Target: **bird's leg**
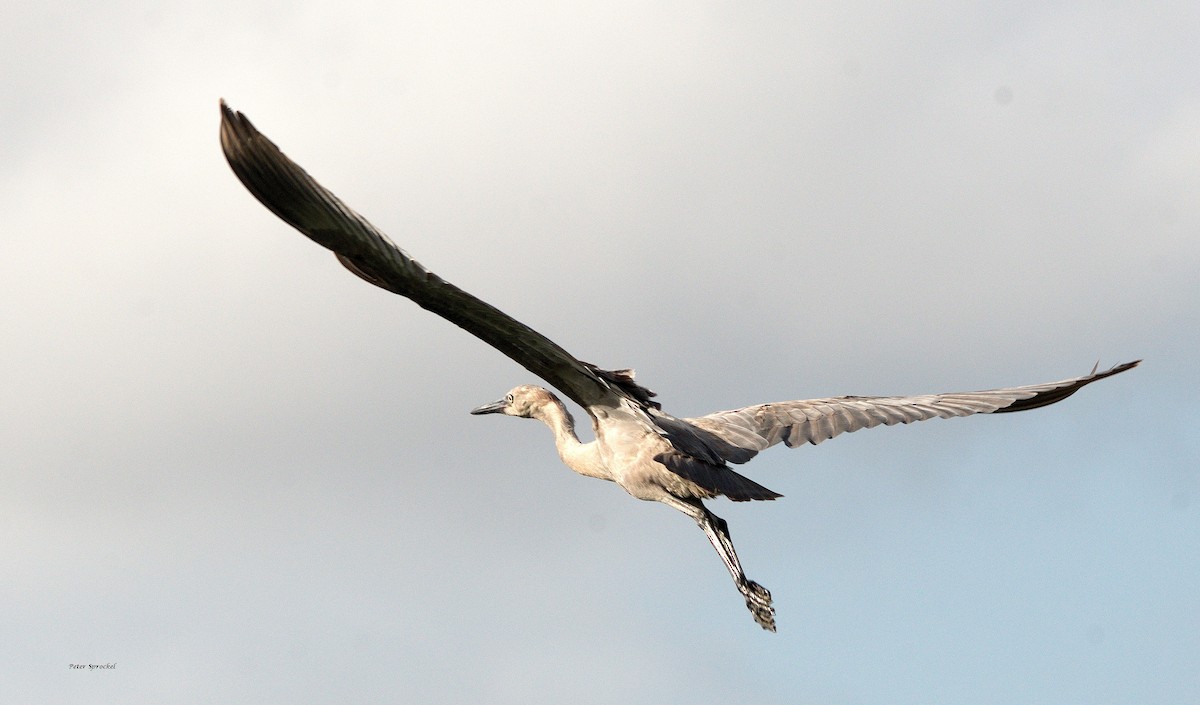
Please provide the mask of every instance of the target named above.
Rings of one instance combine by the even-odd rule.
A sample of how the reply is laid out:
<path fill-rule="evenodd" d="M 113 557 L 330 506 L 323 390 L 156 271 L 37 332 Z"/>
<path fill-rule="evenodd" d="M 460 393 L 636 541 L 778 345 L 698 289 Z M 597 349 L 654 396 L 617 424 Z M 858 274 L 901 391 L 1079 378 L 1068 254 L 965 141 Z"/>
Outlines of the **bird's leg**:
<path fill-rule="evenodd" d="M 741 566 L 728 531 L 727 522 L 702 506 L 705 516 L 699 524 L 729 570 L 751 613 L 758 624 L 768 631 L 776 631 L 775 614 L 770 593 L 767 589 L 756 582 L 747 578 Z"/>
<path fill-rule="evenodd" d="M 696 498 L 679 498 L 673 496 L 663 502 L 691 517 L 702 529 L 728 569 L 738 589 L 757 623 L 764 629 L 772 632 L 776 631 L 775 620 L 775 613 L 769 591 L 757 583 L 747 578 L 741 566 L 729 534 L 727 522 L 710 511 Z"/>

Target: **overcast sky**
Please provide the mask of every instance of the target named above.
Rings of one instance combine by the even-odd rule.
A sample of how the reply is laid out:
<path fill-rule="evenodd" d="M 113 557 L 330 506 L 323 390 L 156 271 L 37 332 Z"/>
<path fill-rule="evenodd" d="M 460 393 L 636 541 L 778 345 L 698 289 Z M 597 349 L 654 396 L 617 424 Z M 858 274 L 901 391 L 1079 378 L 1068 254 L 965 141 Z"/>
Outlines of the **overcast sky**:
<path fill-rule="evenodd" d="M 0 685 L 9 703 L 997 703 L 1192 703 L 1200 701 L 1200 430 L 1200 13 L 1195 2 L 1080 4 L 677 2 L 218 2 L 9 4 L 1 30 L 0 377 Z M 605 368 L 632 366 L 676 416 L 801 397 L 958 391 L 1056 380 L 1139 357 L 1144 365 L 1040 411 L 862 431 L 816 447 L 771 450 L 743 471 L 786 497 L 774 503 L 711 503 L 729 522 L 747 573 L 774 593 L 780 633 L 758 629 L 701 532 L 685 517 L 564 469 L 541 425 L 466 411 L 534 378 L 491 348 L 403 299 L 366 285 L 258 204 L 227 169 L 216 140 L 221 96 L 426 266 Z"/>

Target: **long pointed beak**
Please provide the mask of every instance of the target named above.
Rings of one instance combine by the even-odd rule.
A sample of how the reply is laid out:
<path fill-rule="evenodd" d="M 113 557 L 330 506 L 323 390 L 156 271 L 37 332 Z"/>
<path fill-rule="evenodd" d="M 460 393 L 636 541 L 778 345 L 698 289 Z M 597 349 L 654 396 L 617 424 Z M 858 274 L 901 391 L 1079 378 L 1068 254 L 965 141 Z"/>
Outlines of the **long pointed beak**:
<path fill-rule="evenodd" d="M 504 398 L 496 401 L 480 406 L 470 411 L 470 414 L 475 415 L 481 415 L 502 412 L 507 406 L 507 402 Z"/>

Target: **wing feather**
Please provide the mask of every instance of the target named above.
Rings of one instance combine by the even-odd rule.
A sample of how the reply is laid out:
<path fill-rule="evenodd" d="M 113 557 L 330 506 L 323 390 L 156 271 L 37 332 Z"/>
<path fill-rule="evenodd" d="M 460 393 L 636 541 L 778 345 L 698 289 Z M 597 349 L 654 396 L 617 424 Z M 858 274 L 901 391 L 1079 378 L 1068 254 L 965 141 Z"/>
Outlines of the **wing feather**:
<path fill-rule="evenodd" d="M 853 396 L 762 404 L 683 420 L 744 451 L 737 458 L 725 457 L 728 462 L 744 462 L 760 451 L 781 442 L 792 448 L 809 442 L 814 445 L 842 434 L 879 425 L 905 424 L 937 417 L 946 418 L 984 413 L 1006 413 L 1036 408 L 1061 401 L 1088 384 L 1138 366 L 1140 360 L 1114 366 L 1108 370 L 1050 383 L 972 392 L 895 397 L 869 397 Z"/>
<path fill-rule="evenodd" d="M 628 395 L 629 390 L 614 388 L 593 365 L 582 362 L 544 336 L 483 301 L 438 277 L 398 247 L 383 233 L 289 159 L 242 114 L 232 110 L 222 100 L 220 138 L 227 161 L 238 178 L 264 206 L 312 240 L 335 253 L 339 261 L 357 276 L 375 285 L 408 298 L 482 339 L 586 408 L 615 394 Z M 647 391 L 633 384 L 635 390 Z"/>

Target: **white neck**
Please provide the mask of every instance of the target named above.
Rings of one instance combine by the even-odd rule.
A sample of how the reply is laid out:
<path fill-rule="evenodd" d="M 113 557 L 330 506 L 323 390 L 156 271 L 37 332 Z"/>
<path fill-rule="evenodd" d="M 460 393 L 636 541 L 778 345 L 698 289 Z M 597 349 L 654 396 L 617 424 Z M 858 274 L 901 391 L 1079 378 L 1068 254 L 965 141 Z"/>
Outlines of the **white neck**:
<path fill-rule="evenodd" d="M 563 404 L 556 397 L 551 402 L 540 406 L 533 412 L 532 416 L 544 422 L 554 434 L 555 442 L 560 458 L 570 469 L 579 474 L 591 477 L 608 480 L 612 479 L 599 456 L 598 449 L 595 442 L 581 443 L 574 430 L 574 420 Z"/>

